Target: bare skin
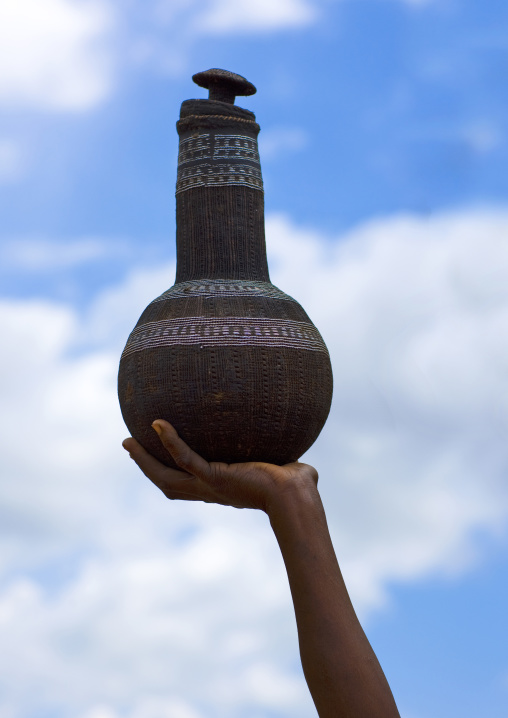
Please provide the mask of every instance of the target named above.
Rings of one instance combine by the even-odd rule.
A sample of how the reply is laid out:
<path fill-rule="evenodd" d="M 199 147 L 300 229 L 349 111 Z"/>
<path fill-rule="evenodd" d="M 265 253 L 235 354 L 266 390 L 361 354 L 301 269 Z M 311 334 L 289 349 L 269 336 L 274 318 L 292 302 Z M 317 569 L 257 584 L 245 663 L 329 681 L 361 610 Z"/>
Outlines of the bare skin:
<path fill-rule="evenodd" d="M 187 446 L 168 422 L 157 420 L 153 425 L 164 445 L 182 471 L 167 468 L 153 457 L 133 438 L 126 439 L 122 444 L 146 476 L 170 499 L 202 501 L 236 507 L 262 510 L 267 514 L 281 550 L 289 580 L 297 623 L 301 659 L 306 680 L 320 718 L 401 718 L 382 670 L 357 618 L 346 589 L 329 534 L 324 510 L 317 488 L 318 474 L 312 466 L 296 462 L 282 467 L 260 462 L 234 464 L 208 463 Z"/>

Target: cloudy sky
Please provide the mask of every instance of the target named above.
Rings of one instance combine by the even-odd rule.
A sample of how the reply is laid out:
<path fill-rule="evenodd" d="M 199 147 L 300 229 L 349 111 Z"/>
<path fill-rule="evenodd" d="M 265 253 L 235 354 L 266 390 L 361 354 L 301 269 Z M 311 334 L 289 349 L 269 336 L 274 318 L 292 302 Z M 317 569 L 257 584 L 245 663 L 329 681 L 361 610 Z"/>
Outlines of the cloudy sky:
<path fill-rule="evenodd" d="M 292 606 L 282 562 L 265 516 L 245 511 L 165 501 L 130 462 L 119 444 L 126 434 L 117 405 L 115 382 L 120 351 L 144 306 L 174 282 L 174 192 L 177 146 L 175 123 L 182 100 L 207 94 L 191 83 L 191 74 L 215 66 L 243 74 L 258 87 L 258 94 L 240 103 L 257 114 L 266 196 L 268 250 L 272 281 L 303 304 L 330 347 L 335 377 L 334 403 L 327 426 L 305 459 L 316 466 L 337 553 L 354 602 L 392 686 L 403 718 L 505 718 L 508 699 L 506 608 L 508 601 L 508 174 L 508 7 L 503 0 L 5 0 L 0 5 L 0 322 L 2 338 L 0 384 L 0 718 L 312 718 L 316 715 L 301 674 Z"/>

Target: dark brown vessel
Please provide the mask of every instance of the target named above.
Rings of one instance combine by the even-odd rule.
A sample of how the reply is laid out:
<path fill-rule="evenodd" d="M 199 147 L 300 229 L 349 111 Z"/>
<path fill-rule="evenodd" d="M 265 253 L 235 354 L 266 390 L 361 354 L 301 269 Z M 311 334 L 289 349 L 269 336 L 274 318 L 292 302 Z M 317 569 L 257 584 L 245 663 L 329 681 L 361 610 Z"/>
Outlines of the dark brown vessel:
<path fill-rule="evenodd" d="M 210 70 L 193 76 L 194 82 L 210 90 L 209 100 L 190 100 L 183 102 L 177 128 L 180 139 L 176 195 L 177 215 L 177 268 L 175 285 L 147 306 L 128 340 L 121 358 L 118 385 L 122 415 L 132 435 L 152 454 L 171 467 L 173 463 L 150 425 L 158 417 L 170 421 L 188 444 L 208 460 L 235 462 L 259 460 L 281 465 L 298 459 L 314 442 L 328 417 L 332 392 L 332 376 L 328 350 L 301 305 L 270 283 L 266 256 L 264 230 L 264 197 L 257 143 L 259 128 L 253 113 L 233 104 L 235 95 L 252 95 L 256 89 L 242 77 L 222 70 Z"/>

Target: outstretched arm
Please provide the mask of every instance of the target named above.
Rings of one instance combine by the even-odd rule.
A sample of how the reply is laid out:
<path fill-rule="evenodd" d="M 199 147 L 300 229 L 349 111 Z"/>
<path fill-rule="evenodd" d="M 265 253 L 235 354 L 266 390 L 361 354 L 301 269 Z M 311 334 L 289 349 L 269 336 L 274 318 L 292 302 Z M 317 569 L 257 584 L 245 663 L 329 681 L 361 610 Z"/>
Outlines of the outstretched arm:
<path fill-rule="evenodd" d="M 374 652 L 357 618 L 346 589 L 329 534 L 324 510 L 315 484 L 308 483 L 282 494 L 273 501 L 269 515 L 270 521 L 278 541 L 287 570 L 295 611 L 303 670 L 320 718 L 397 718 L 399 714 L 387 681 Z"/>
<path fill-rule="evenodd" d="M 283 467 L 257 462 L 241 464 L 208 463 L 189 448 L 166 421 L 157 420 L 153 426 L 181 471 L 167 468 L 150 455 L 132 438 L 125 441 L 124 446 L 145 474 L 171 499 L 198 500 L 234 506 L 238 508 L 256 508 L 266 511 L 280 547 L 288 575 L 296 617 L 303 670 L 320 718 L 399 718 L 399 714 L 384 674 L 356 616 L 345 586 L 330 538 L 324 510 L 317 488 L 317 472 L 307 464 L 293 463 Z"/>

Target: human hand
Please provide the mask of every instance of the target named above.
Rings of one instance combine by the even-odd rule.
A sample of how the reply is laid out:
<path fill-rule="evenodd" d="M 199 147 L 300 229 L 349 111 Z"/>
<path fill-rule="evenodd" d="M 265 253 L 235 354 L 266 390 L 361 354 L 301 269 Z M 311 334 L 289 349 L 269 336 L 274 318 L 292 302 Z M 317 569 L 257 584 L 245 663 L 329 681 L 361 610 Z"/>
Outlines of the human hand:
<path fill-rule="evenodd" d="M 172 469 L 162 464 L 150 454 L 132 437 L 124 440 L 123 446 L 146 476 L 170 499 L 193 500 L 232 506 L 238 508 L 251 508 L 260 509 L 269 514 L 272 503 L 282 494 L 302 488 L 316 492 L 318 474 L 312 466 L 297 462 L 281 466 L 260 462 L 229 464 L 218 462 L 209 463 L 193 451 L 178 435 L 172 425 L 163 420 L 156 420 L 152 425 L 164 446 L 181 470 Z"/>

